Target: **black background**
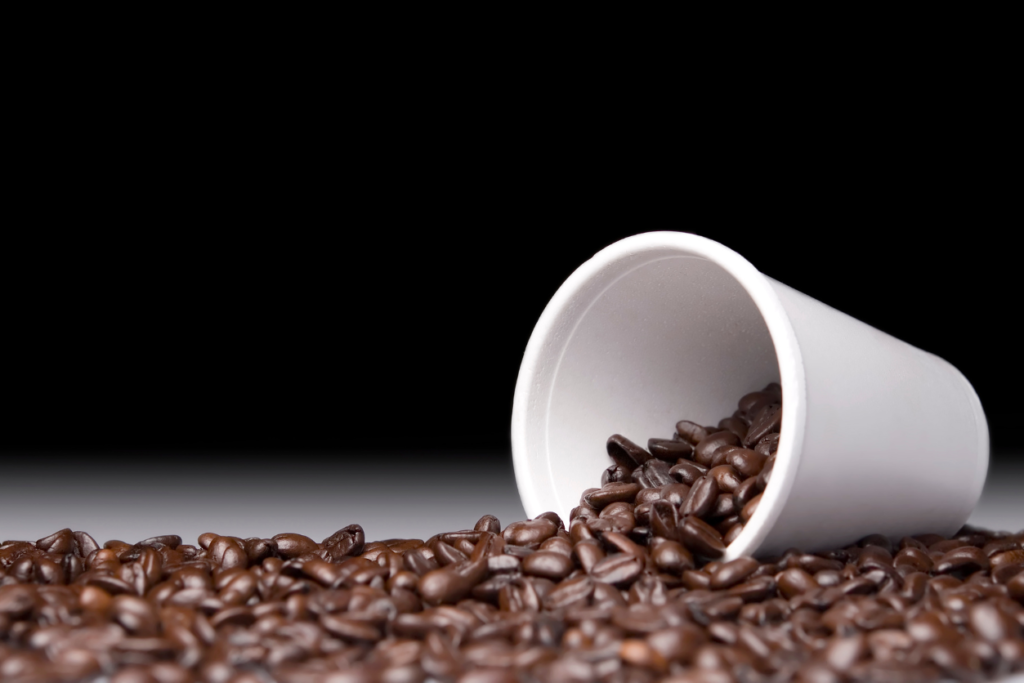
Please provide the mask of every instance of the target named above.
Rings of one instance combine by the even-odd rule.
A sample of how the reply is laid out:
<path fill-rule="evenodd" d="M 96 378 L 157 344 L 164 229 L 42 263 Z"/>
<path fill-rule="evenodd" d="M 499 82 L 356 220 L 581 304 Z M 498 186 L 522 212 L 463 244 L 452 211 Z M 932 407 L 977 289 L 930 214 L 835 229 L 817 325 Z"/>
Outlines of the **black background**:
<path fill-rule="evenodd" d="M 8 454 L 54 453 L 99 458 L 136 451 L 233 452 L 506 451 L 515 375 L 533 325 L 560 283 L 593 253 L 617 239 L 654 229 L 688 230 L 722 242 L 745 256 L 766 274 L 957 365 L 975 386 L 985 407 L 997 452 L 1016 449 L 1020 371 L 1020 253 L 1009 228 L 1018 223 L 1000 175 L 929 175 L 893 189 L 900 172 L 852 185 L 820 177 L 781 191 L 750 185 L 722 187 L 710 180 L 688 189 L 650 171 L 645 177 L 594 174 L 552 190 L 487 176 L 378 187 L 349 205 L 333 192 L 311 203 L 296 189 L 236 189 L 217 200 L 153 191 L 128 205 L 94 196 L 80 208 L 128 231 L 79 230 L 73 238 L 34 229 L 3 250 L 4 315 L 3 425 L 0 446 Z"/>

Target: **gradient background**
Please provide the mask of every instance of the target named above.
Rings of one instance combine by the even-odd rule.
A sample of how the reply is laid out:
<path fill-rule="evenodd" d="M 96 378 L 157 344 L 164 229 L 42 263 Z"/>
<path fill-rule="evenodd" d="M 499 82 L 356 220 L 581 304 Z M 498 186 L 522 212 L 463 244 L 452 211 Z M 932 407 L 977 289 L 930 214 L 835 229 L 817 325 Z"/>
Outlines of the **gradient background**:
<path fill-rule="evenodd" d="M 35 539 L 65 526 L 131 542 L 157 534 L 178 533 L 189 543 L 205 530 L 245 537 L 296 531 L 320 540 L 345 524 L 362 523 L 369 539 L 416 537 L 473 525 L 483 513 L 496 514 L 503 524 L 523 518 L 510 460 L 509 423 L 517 369 L 535 321 L 562 281 L 595 251 L 624 236 L 655 229 L 688 230 L 724 242 L 768 275 L 955 364 L 976 387 L 989 419 L 994 453 L 984 497 L 971 522 L 1014 531 L 1024 527 L 1024 459 L 1019 440 L 1021 402 L 1020 252 L 1002 240 L 1003 207 L 986 200 L 997 188 L 934 182 L 901 195 L 881 181 L 836 189 L 826 179 L 783 195 L 768 193 L 687 201 L 665 183 L 627 191 L 611 181 L 555 193 L 556 172 L 496 189 L 484 177 L 462 186 L 403 187 L 404 193 L 364 196 L 356 208 L 306 204 L 301 195 L 250 189 L 201 219 L 253 228 L 235 235 L 185 230 L 204 206 L 163 189 L 137 198 L 162 212 L 159 221 L 108 198 L 83 198 L 82 212 L 111 211 L 111 223 L 136 227 L 128 238 L 85 233 L 68 240 L 40 231 L 2 253 L 4 363 L 0 439 L 0 539 Z"/>

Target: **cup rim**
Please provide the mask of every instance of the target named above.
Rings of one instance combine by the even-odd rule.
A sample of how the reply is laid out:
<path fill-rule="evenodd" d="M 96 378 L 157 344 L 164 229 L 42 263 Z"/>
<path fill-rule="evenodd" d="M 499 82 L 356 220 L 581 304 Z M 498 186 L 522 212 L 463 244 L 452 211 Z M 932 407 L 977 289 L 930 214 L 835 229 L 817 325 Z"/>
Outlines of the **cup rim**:
<path fill-rule="evenodd" d="M 803 360 L 793 326 L 774 288 L 767 278 L 740 254 L 717 242 L 689 233 L 659 231 L 639 234 L 616 242 L 604 248 L 576 269 L 555 293 L 539 318 L 525 350 L 514 393 L 511 431 L 512 453 L 518 489 L 527 514 L 533 516 L 542 512 L 537 475 L 527 454 L 529 408 L 537 402 L 539 392 L 550 389 L 550 384 L 536 381 L 541 373 L 558 372 L 542 366 L 542 355 L 558 331 L 563 331 L 559 323 L 575 304 L 576 295 L 601 272 L 625 259 L 642 258 L 644 252 L 659 253 L 662 259 L 666 250 L 679 252 L 679 256 L 703 258 L 719 266 L 745 290 L 764 320 L 774 347 L 785 403 L 780 431 L 781 435 L 771 482 L 763 493 L 757 511 L 737 538 L 727 548 L 724 560 L 754 553 L 767 537 L 781 513 L 793 487 L 800 464 L 806 420 L 806 384 Z M 559 343 L 563 349 L 572 338 L 571 332 Z M 634 268 L 644 267 L 653 258 L 636 264 Z"/>

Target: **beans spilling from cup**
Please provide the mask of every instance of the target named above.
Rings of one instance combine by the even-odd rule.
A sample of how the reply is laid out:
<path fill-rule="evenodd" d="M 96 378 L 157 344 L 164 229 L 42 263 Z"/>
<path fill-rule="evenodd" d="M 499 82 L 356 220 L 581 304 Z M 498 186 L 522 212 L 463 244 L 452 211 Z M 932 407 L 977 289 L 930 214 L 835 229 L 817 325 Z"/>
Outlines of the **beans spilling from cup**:
<path fill-rule="evenodd" d="M 681 543 L 691 552 L 708 559 L 721 559 L 727 545 L 737 538 L 756 510 L 773 471 L 779 441 L 782 412 L 782 388 L 776 383 L 741 397 L 736 411 L 713 427 L 686 420 L 679 421 L 671 438 L 650 438 L 646 450 L 618 433 L 607 440 L 607 451 L 613 462 L 602 475 L 602 488 L 584 491 L 578 507 L 571 512 L 571 521 L 586 519 L 591 526 L 600 529 L 615 524 L 601 517 L 614 517 L 620 510 L 631 509 L 634 521 L 629 533 L 633 540 L 645 545 L 652 537 Z M 605 507 L 618 504 L 607 513 Z"/>
<path fill-rule="evenodd" d="M 951 538 L 927 534 L 897 539 L 871 535 L 850 546 L 810 555 L 794 548 L 775 558 L 721 560 L 724 547 L 756 512 L 757 498 L 769 484 L 783 401 L 776 385 L 743 397 L 735 414 L 710 427 L 682 421 L 671 438 L 650 440 L 647 450 L 618 435 L 608 441 L 612 463 L 599 487 L 584 492 L 567 528 L 554 512 L 504 526 L 487 514 L 470 529 L 446 532 L 427 539 L 392 539 L 368 543 L 359 524 L 347 526 L 319 542 L 298 533 L 246 539 L 206 532 L 191 546 L 175 535 L 156 536 L 134 543 L 111 540 L 101 545 L 86 533 L 64 529 L 34 542 L 0 542 L 0 681 L 90 681 L 165 683 L 319 683 L 457 681 L 461 683 L 550 682 L 727 683 L 987 680 L 1024 670 L 1024 532 L 992 532 L 966 526 Z"/>

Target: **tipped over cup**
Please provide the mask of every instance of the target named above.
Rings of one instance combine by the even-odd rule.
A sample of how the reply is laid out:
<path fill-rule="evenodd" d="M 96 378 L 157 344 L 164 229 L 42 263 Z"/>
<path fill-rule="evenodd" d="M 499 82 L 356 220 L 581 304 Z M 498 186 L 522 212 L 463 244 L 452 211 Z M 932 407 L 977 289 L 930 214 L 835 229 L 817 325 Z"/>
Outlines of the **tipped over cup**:
<path fill-rule="evenodd" d="M 922 533 L 952 534 L 964 524 L 979 499 L 988 468 L 989 434 L 981 403 L 967 379 L 952 365 L 765 276 L 738 253 L 713 241 L 688 233 L 652 232 L 621 240 L 600 251 L 568 277 L 544 310 L 528 343 L 516 385 L 512 421 L 513 462 L 524 509 L 531 518 L 551 509 L 567 520 L 582 491 L 598 485 L 602 470 L 611 463 L 606 451 L 607 437 L 616 432 L 643 444 L 648 437 L 668 436 L 680 418 L 707 424 L 733 412 L 738 398 L 775 381 L 781 384 L 784 404 L 774 471 L 755 513 L 726 551 L 726 560 L 745 554 L 774 555 L 794 546 L 809 551 L 840 547 L 876 532 L 893 538 Z"/>

